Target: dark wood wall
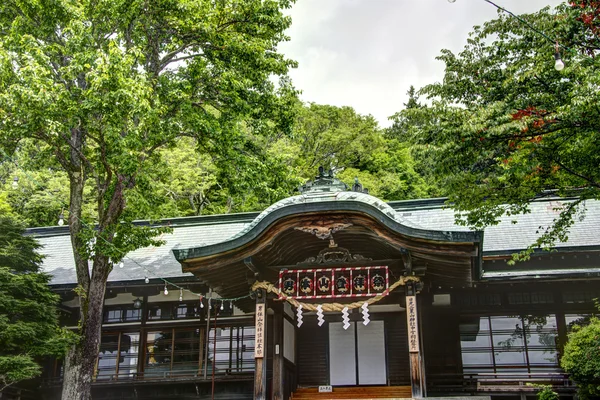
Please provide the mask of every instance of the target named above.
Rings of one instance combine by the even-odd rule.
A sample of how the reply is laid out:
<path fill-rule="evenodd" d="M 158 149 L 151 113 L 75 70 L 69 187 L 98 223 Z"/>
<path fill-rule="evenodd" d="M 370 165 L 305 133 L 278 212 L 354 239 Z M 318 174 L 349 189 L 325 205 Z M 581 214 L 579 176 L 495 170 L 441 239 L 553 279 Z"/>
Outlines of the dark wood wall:
<path fill-rule="evenodd" d="M 410 371 L 406 317 L 406 313 L 394 313 L 385 316 L 385 332 L 387 357 L 388 379 L 390 385 L 410 385 Z"/>
<path fill-rule="evenodd" d="M 303 324 L 297 331 L 297 368 L 298 386 L 312 386 L 325 385 L 329 383 L 328 360 L 328 332 L 327 323 L 320 327 L 318 327 L 316 319 L 311 318 L 306 318 Z"/>

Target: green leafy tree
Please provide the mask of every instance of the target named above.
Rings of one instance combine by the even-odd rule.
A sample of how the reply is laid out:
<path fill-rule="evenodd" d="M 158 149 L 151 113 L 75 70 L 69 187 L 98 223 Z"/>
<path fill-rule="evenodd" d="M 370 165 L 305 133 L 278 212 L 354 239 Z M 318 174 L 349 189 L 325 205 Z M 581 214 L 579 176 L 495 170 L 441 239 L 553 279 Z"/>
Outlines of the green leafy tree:
<path fill-rule="evenodd" d="M 419 97 L 413 85 L 411 85 L 407 93 L 408 99 L 402 111 L 391 116 L 392 124 L 385 132 L 387 138 L 393 140 L 398 140 L 405 148 L 410 150 L 410 155 L 414 161 L 414 170 L 420 177 L 426 181 L 428 185 L 427 189 L 428 195 L 437 197 L 448 196 L 444 183 L 440 174 L 436 172 L 435 166 L 435 160 L 429 151 L 424 151 L 423 147 L 409 142 L 406 137 L 410 138 L 410 134 L 431 123 L 431 114 L 421 112 L 426 107 L 419 101 Z"/>
<path fill-rule="evenodd" d="M 319 166 L 323 166 L 326 170 L 333 169 L 344 182 L 351 186 L 357 176 L 364 187 L 369 189 L 371 194 L 387 200 L 395 200 L 428 196 L 430 191 L 424 180 L 415 170 L 415 164 L 408 146 L 395 138 L 387 137 L 372 116 L 359 115 L 352 107 L 339 107 L 312 103 L 301 107 L 291 137 L 284 137 L 273 143 L 269 150 L 271 154 L 275 155 L 284 163 L 292 168 L 294 175 L 305 181 L 313 177 Z"/>
<path fill-rule="evenodd" d="M 36 377 L 41 374 L 40 358 L 50 356 L 59 357 L 64 355 L 74 338 L 73 334 L 59 327 L 57 308 L 59 297 L 51 291 L 48 285 L 50 281 L 49 275 L 38 272 L 42 258 L 38 252 L 39 244 L 31 237 L 23 236 L 24 228 L 11 217 L 0 214 L 0 393 L 6 388 L 21 381 Z"/>
<path fill-rule="evenodd" d="M 80 339 L 66 357 L 62 400 L 88 399 L 98 351 L 106 282 L 113 265 L 135 248 L 161 243 L 152 239 L 166 228 L 137 227 L 129 223 L 139 215 L 154 216 L 164 201 L 151 184 L 165 166 L 159 150 L 172 146 L 178 137 L 193 137 L 202 152 L 217 157 L 242 142 L 247 131 L 260 136 L 272 131 L 287 132 L 292 118 L 286 107 L 296 94 L 285 74 L 294 63 L 277 52 L 277 43 L 287 39 L 284 32 L 290 25 L 290 18 L 283 15 L 282 10 L 291 6 L 291 0 L 210 1 L 206 0 L 75 2 L 60 0 L 49 2 L 7 0 L 0 9 L 0 144 L 11 155 L 28 138 L 44 153 L 50 154 L 68 180 L 68 221 L 75 260 L 81 308 Z M 87 217 L 85 213 L 86 204 L 94 204 L 95 215 Z M 237 153 L 229 162 L 236 162 L 244 157 Z M 280 84 L 275 86 L 272 77 L 282 77 Z"/>
<path fill-rule="evenodd" d="M 501 13 L 498 18 L 474 29 L 463 51 L 457 54 L 445 49 L 438 58 L 446 64 L 445 75 L 442 82 L 426 86 L 419 93 L 430 98 L 430 105 L 405 109 L 393 118 L 405 127 L 399 135 L 432 160 L 431 166 L 445 188 L 461 222 L 475 228 L 481 228 L 497 222 L 500 216 L 527 213 L 531 199 L 549 193 L 577 198 L 565 203 L 553 224 L 540 227 L 538 240 L 521 257 L 527 257 L 534 247 L 550 248 L 557 240 L 566 241 L 569 228 L 577 218 L 583 217 L 586 199 L 597 199 L 600 192 L 600 143 L 597 133 L 600 127 L 600 116 L 597 104 L 600 96 L 599 63 L 594 56 L 600 49 L 600 41 L 597 34 L 599 2 L 580 1 L 562 5 L 553 11 L 548 8 L 516 18 Z M 567 67 L 559 72 L 553 66 L 555 46 L 547 37 L 556 38 Z M 414 127 L 406 127 L 405 121 L 420 121 Z"/>
<path fill-rule="evenodd" d="M 600 320 L 596 317 L 592 317 L 587 325 L 583 326 L 578 325 L 574 325 L 565 345 L 561 362 L 562 367 L 578 385 L 578 391 L 583 398 L 600 395 Z"/>

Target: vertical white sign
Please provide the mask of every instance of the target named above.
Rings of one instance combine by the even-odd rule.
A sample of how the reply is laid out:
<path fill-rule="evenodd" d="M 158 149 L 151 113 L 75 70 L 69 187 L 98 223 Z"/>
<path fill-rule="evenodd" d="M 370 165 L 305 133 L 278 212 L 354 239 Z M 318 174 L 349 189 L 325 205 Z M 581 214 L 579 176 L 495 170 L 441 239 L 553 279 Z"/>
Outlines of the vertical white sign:
<path fill-rule="evenodd" d="M 406 296 L 406 302 L 407 322 L 408 332 L 409 352 L 419 352 L 419 337 L 418 326 L 417 307 L 416 296 Z"/>
<path fill-rule="evenodd" d="M 264 358 L 264 340 L 265 334 L 264 330 L 265 324 L 265 304 L 257 304 L 256 307 L 255 332 L 255 358 Z"/>

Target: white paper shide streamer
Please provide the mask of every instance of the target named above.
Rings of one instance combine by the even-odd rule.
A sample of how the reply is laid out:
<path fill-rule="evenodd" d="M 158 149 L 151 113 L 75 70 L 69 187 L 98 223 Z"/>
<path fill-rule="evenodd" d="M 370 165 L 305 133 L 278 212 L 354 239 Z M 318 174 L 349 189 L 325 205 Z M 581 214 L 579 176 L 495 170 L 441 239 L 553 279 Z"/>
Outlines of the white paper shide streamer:
<path fill-rule="evenodd" d="M 343 321 L 343 328 L 346 330 L 350 327 L 348 307 L 344 307 L 342 311 Z"/>
<path fill-rule="evenodd" d="M 302 311 L 303 307 L 302 305 L 298 305 L 296 313 L 297 325 L 298 329 L 303 323 L 303 316 Z"/>
<path fill-rule="evenodd" d="M 323 310 L 322 309 L 322 305 L 318 305 L 317 308 L 317 312 L 318 326 L 322 326 L 325 321 L 324 318 Z"/>
<path fill-rule="evenodd" d="M 363 318 L 363 323 L 365 326 L 369 324 L 370 320 L 370 318 L 369 320 L 370 315 L 368 311 L 368 303 L 366 302 L 361 306 Z"/>

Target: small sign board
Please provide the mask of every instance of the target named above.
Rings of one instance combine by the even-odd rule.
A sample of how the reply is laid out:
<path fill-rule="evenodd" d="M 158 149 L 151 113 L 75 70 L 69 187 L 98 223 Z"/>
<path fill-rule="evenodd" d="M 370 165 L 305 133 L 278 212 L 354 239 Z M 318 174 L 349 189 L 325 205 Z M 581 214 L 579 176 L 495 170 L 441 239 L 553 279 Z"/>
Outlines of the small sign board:
<path fill-rule="evenodd" d="M 264 340 L 265 334 L 264 330 L 265 324 L 265 304 L 256 304 L 255 333 L 255 345 L 254 358 L 264 358 Z"/>
<path fill-rule="evenodd" d="M 330 385 L 322 385 L 324 386 L 319 386 L 318 390 L 320 394 L 321 393 L 331 393 L 332 391 L 332 386 Z"/>
<path fill-rule="evenodd" d="M 406 296 L 406 304 L 407 320 L 408 332 L 409 352 L 419 352 L 419 339 L 417 305 L 416 296 Z"/>

